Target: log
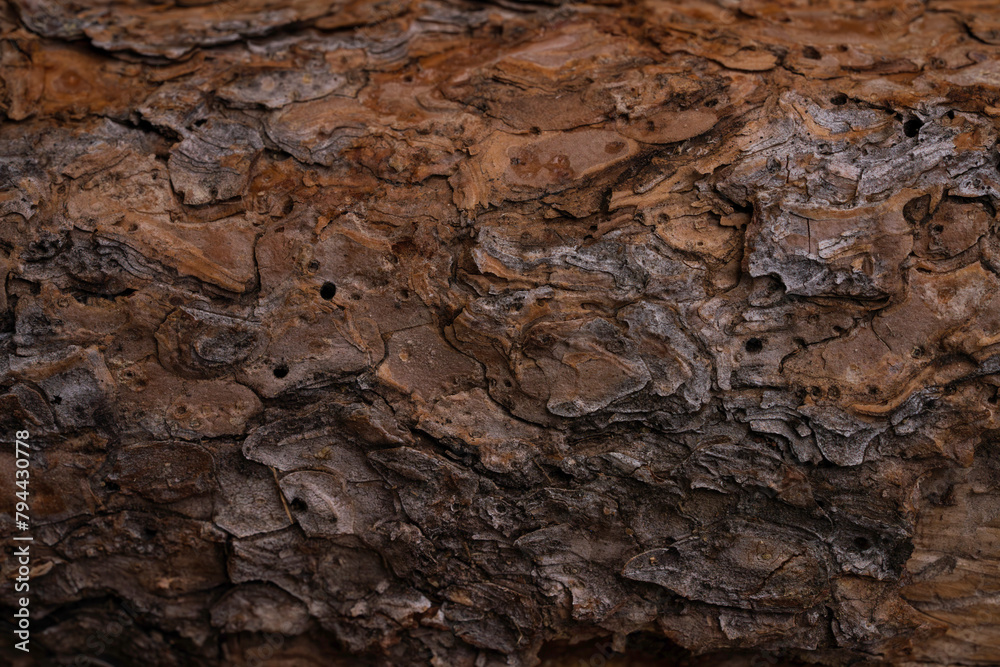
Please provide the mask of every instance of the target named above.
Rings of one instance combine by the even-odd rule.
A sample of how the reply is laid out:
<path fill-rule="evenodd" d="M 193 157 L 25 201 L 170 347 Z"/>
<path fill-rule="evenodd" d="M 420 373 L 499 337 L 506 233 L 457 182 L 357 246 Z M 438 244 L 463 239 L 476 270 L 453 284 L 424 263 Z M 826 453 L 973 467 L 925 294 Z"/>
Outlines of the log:
<path fill-rule="evenodd" d="M 1000 184 L 1000 9 L 985 0 L 826 2 L 739 0 L 544 2 L 440 0 L 118 0 L 14 0 L 0 7 L 0 408 L 4 659 L 23 665 L 426 665 L 463 667 L 602 664 L 768 665 L 789 664 L 1000 665 Z M 20 548 L 30 543 L 30 588 L 15 594 Z M 30 609 L 30 654 L 16 648 L 20 609 Z M 27 489 L 28 521 L 21 524 L 18 493 Z"/>

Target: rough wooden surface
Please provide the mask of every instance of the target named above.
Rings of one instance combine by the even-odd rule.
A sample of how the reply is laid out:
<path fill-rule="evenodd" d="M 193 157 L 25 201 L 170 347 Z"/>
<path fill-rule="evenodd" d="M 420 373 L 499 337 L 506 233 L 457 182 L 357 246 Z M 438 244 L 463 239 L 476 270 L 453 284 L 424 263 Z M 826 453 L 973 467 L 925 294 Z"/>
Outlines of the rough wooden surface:
<path fill-rule="evenodd" d="M 0 13 L 0 313 L 0 416 L 4 439 L 27 425 L 39 447 L 33 463 L 35 653 L 39 665 L 358 665 L 356 656 L 398 666 L 533 665 L 550 642 L 597 640 L 602 661 L 637 637 L 661 637 L 712 664 L 776 664 L 779 658 L 839 664 L 1000 665 L 1000 251 L 997 119 L 1000 114 L 1000 11 L 992 1 L 769 1 L 495 4 L 439 0 L 186 2 L 13 0 Z M 0 452 L 0 531 L 12 533 L 13 453 Z"/>

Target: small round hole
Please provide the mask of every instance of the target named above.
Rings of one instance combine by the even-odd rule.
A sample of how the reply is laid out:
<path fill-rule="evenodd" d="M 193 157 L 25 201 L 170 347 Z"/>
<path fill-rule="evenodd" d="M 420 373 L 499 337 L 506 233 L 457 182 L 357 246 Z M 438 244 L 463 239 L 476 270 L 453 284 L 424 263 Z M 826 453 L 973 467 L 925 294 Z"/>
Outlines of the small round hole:
<path fill-rule="evenodd" d="M 750 353 L 757 353 L 762 351 L 763 347 L 763 341 L 760 339 L 755 337 L 747 340 L 745 344 L 745 350 Z"/>
<path fill-rule="evenodd" d="M 281 365 L 273 369 L 273 373 L 274 377 L 281 379 L 287 376 L 289 372 L 289 368 L 285 365 Z"/>
<path fill-rule="evenodd" d="M 846 104 L 848 101 L 847 95 L 840 93 L 831 98 L 830 102 L 833 104 L 838 106 Z"/>
<path fill-rule="evenodd" d="M 306 502 L 299 498 L 295 498 L 289 503 L 289 507 L 297 512 L 304 512 L 308 510 L 308 506 Z"/>
<path fill-rule="evenodd" d="M 327 300 L 331 300 L 336 294 L 337 289 L 334 283 L 330 282 L 324 282 L 320 289 L 320 295 L 322 299 Z"/>
<path fill-rule="evenodd" d="M 865 551 L 871 548 L 872 544 L 868 538 L 858 536 L 853 541 L 855 548 L 859 551 Z"/>
<path fill-rule="evenodd" d="M 905 136 L 913 138 L 917 136 L 921 127 L 924 125 L 923 121 L 918 118 L 913 118 L 906 121 L 903 125 L 903 129 Z"/>

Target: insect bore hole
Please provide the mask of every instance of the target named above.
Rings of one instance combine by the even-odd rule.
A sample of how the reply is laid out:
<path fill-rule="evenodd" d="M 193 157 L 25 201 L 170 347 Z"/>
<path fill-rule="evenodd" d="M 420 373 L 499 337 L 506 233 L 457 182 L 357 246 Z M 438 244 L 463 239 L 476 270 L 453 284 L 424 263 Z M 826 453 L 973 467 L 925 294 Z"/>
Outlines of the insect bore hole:
<path fill-rule="evenodd" d="M 924 124 L 923 121 L 918 118 L 913 118 L 906 121 L 903 125 L 903 130 L 906 137 L 916 137 Z"/>

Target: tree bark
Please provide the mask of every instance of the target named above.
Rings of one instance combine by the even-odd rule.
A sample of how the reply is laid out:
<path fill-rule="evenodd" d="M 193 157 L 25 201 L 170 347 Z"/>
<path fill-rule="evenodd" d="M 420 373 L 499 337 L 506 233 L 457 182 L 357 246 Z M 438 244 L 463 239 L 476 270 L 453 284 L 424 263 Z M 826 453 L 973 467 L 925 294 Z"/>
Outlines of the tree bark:
<path fill-rule="evenodd" d="M 1000 250 L 997 127 L 1000 110 L 1000 9 L 985 0 L 894 2 L 719 0 L 632 3 L 286 0 L 125 2 L 13 0 L 0 17 L 0 276 L 0 411 L 5 657 L 28 664 L 119 665 L 513 665 L 639 664 L 658 655 L 663 664 L 1000 665 Z M 31 534 L 31 655 L 11 649 L 16 611 L 14 537 Z M 16 526 L 16 431 L 30 431 L 30 530 Z"/>

